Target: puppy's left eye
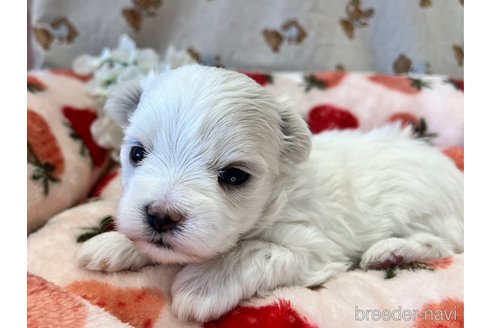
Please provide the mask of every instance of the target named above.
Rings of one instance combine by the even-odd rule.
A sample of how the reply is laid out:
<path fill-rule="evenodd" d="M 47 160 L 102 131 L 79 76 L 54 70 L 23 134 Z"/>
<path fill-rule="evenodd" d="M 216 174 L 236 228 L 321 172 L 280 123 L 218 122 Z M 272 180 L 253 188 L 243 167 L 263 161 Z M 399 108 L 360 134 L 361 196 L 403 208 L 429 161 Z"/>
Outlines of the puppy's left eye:
<path fill-rule="evenodd" d="M 133 146 L 130 151 L 130 152 L 129 156 L 132 163 L 136 164 L 143 160 L 145 158 L 146 154 L 145 149 L 139 146 Z"/>
<path fill-rule="evenodd" d="M 250 175 L 247 173 L 237 168 L 228 168 L 224 170 L 219 172 L 218 178 L 219 182 L 221 182 L 230 185 L 236 186 L 240 185 L 244 183 L 249 179 Z"/>

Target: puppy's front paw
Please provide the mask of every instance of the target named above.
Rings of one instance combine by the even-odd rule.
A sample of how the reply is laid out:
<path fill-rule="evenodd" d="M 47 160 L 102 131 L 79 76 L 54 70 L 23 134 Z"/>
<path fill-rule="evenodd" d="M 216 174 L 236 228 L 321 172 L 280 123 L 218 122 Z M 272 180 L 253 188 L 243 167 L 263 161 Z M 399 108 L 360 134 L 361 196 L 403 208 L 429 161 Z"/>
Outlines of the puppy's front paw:
<path fill-rule="evenodd" d="M 79 266 L 95 271 L 101 271 L 112 272 L 126 270 L 137 270 L 148 264 L 151 260 L 137 252 L 132 242 L 119 232 L 113 231 L 100 234 L 83 243 L 83 244 L 76 254 L 76 261 Z"/>
<path fill-rule="evenodd" d="M 216 319 L 234 308 L 241 300 L 241 287 L 232 277 L 227 275 L 227 273 L 214 271 L 214 268 L 205 264 L 189 264 L 177 275 L 171 289 L 172 295 L 172 312 L 181 320 L 193 320 L 201 322 L 205 322 Z"/>

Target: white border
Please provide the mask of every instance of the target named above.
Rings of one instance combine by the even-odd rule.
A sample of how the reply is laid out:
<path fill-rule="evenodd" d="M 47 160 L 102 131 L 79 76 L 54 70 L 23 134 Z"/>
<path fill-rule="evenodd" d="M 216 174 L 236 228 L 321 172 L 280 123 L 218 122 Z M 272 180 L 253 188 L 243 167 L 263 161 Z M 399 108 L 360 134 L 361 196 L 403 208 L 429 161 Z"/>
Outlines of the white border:
<path fill-rule="evenodd" d="M 492 127 L 492 75 L 491 64 L 492 51 L 489 34 L 492 29 L 489 16 L 492 9 L 491 1 L 468 1 L 465 5 L 465 46 L 466 50 L 465 63 L 465 244 L 466 254 L 465 277 L 465 321 L 467 327 L 482 327 L 490 324 L 490 315 L 492 311 L 490 307 L 492 268 L 489 264 L 492 259 L 490 253 L 492 248 L 489 244 L 492 240 L 492 215 L 488 207 L 492 202 L 492 194 L 488 189 L 492 187 L 491 135 Z"/>
<path fill-rule="evenodd" d="M 2 75 L 0 88 L 3 100 L 1 106 L 2 117 L 1 132 L 2 147 L 1 158 L 1 186 L 3 192 L 1 196 L 1 248 L 2 252 L 1 287 L 2 312 L 4 316 L 4 326 L 15 327 L 27 326 L 27 286 L 26 281 L 27 269 L 26 256 L 27 252 L 26 239 L 27 204 L 26 155 L 26 108 L 27 104 L 26 93 L 26 82 L 27 48 L 26 37 L 27 33 L 26 22 L 27 3 L 23 1 L 12 1 L 5 10 L 5 14 L 1 21 L 2 39 Z"/>

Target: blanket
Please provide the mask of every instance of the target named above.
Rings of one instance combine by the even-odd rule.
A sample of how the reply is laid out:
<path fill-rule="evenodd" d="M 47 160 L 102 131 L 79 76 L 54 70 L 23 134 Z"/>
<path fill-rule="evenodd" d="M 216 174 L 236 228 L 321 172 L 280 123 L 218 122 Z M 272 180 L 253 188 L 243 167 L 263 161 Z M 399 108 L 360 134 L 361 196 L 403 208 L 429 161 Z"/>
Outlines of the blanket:
<path fill-rule="evenodd" d="M 180 270 L 180 266 L 151 265 L 140 270 L 112 273 L 92 272 L 76 266 L 74 255 L 82 243 L 97 235 L 113 231 L 117 200 L 121 192 L 119 166 L 108 159 L 107 150 L 98 146 L 91 137 L 88 127 L 97 115 L 90 98 L 84 92 L 84 78 L 67 71 L 39 71 L 30 73 L 28 79 L 28 132 L 28 179 L 29 206 L 36 209 L 28 213 L 28 222 L 33 222 L 27 242 L 28 327 L 312 327 L 462 327 L 464 322 L 463 272 L 464 254 L 424 263 L 414 263 L 365 272 L 356 268 L 338 276 L 315 288 L 289 287 L 278 288 L 268 295 L 245 300 L 236 308 L 219 319 L 204 324 L 178 321 L 171 312 L 169 290 L 174 275 Z M 441 76 L 410 76 L 336 72 L 296 73 L 275 73 L 243 72 L 277 96 L 288 95 L 308 123 L 313 133 L 331 129 L 360 129 L 365 131 L 398 120 L 402 126 L 411 125 L 416 138 L 422 138 L 442 150 L 463 172 L 463 81 Z"/>

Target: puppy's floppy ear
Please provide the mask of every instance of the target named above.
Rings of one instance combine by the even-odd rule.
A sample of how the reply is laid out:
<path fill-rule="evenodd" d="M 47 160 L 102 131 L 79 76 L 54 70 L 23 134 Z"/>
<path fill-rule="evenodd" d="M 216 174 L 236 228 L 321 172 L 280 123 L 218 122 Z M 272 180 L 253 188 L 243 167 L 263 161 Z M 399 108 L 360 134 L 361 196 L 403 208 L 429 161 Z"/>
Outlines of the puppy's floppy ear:
<path fill-rule="evenodd" d="M 112 119 L 116 124 L 122 128 L 126 128 L 129 123 L 129 118 L 138 106 L 142 92 L 142 88 L 139 80 L 132 80 L 124 83 L 111 92 L 104 106 L 104 110 Z"/>
<path fill-rule="evenodd" d="M 288 100 L 284 99 L 279 99 L 280 107 L 279 111 L 281 119 L 280 125 L 283 136 L 283 146 L 281 152 L 284 157 L 298 163 L 302 162 L 308 159 L 311 151 L 311 137 L 312 135 L 306 123 L 303 119 L 300 113 L 293 108 Z"/>

